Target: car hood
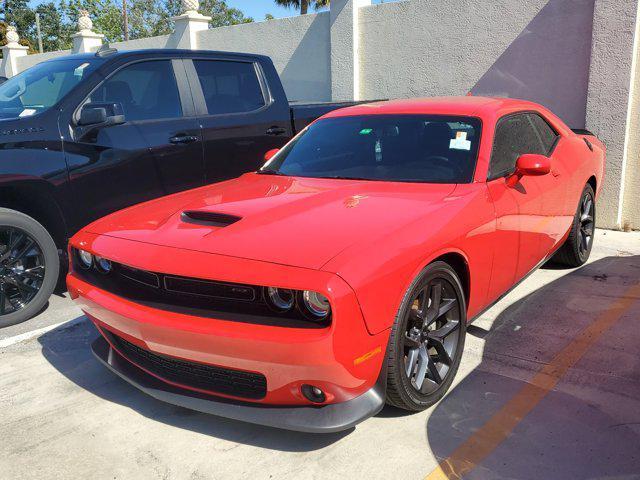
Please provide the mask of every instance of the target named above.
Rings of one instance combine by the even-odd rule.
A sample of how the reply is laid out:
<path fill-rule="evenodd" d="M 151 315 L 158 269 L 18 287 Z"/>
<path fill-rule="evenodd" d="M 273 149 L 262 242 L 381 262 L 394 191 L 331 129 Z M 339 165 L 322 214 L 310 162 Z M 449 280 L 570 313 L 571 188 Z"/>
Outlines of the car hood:
<path fill-rule="evenodd" d="M 455 185 L 301 178 L 264 175 L 252 173 L 235 179 L 141 204 L 110 215 L 88 226 L 85 230 L 97 234 L 147 243 L 308 268 L 318 269 L 342 251 L 358 242 L 374 240 L 426 215 L 437 208 L 445 197 L 455 189 Z"/>

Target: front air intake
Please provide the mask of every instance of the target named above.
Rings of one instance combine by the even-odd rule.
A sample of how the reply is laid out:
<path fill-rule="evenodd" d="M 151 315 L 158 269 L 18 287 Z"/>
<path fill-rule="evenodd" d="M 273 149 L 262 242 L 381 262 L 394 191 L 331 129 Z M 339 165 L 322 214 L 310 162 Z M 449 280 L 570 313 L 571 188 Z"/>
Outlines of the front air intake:
<path fill-rule="evenodd" d="M 240 217 L 222 213 L 211 212 L 195 210 L 189 211 L 182 211 L 181 218 L 183 222 L 207 226 L 220 227 L 226 227 L 242 219 Z"/>

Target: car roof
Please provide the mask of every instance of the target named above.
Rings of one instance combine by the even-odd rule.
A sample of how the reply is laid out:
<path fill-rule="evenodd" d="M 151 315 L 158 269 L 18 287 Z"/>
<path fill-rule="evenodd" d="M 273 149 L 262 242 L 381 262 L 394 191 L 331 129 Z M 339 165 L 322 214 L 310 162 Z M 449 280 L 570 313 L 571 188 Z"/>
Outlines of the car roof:
<path fill-rule="evenodd" d="M 517 99 L 494 97 L 466 96 L 454 96 L 450 97 L 435 97 L 412 99 L 405 99 L 367 103 L 357 105 L 335 110 L 326 114 L 323 118 L 365 115 L 410 114 L 439 114 L 484 117 L 488 114 L 500 116 L 507 113 L 520 110 L 530 110 L 541 111 L 541 106 L 533 102 Z"/>

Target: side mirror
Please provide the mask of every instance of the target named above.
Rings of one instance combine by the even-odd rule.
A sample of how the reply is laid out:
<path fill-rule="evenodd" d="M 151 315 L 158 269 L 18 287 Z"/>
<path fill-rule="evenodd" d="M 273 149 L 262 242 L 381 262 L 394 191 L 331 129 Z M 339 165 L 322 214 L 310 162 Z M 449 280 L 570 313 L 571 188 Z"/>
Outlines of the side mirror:
<path fill-rule="evenodd" d="M 514 174 L 507 178 L 507 183 L 511 186 L 515 186 L 522 177 L 527 176 L 541 176 L 549 173 L 551 169 L 551 159 L 546 156 L 538 154 L 523 154 L 518 157 Z"/>
<path fill-rule="evenodd" d="M 87 103 L 82 108 L 77 122 L 78 128 L 78 137 L 83 137 L 90 133 L 94 132 L 101 128 L 122 124 L 125 122 L 125 118 L 122 105 L 118 103 Z"/>
<path fill-rule="evenodd" d="M 95 107 L 90 104 L 88 104 L 81 110 L 80 115 L 78 122 L 79 125 L 82 126 L 94 125 L 106 122 L 108 117 L 106 109 L 102 107 Z"/>
<path fill-rule="evenodd" d="M 276 148 L 268 151 L 264 154 L 264 159 L 265 163 L 272 159 L 279 151 L 281 149 Z"/>

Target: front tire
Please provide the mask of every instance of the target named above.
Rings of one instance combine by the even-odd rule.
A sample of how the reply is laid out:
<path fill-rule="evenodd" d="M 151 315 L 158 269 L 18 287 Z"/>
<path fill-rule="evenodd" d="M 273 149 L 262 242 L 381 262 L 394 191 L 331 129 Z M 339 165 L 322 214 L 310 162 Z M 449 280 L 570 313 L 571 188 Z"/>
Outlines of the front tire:
<path fill-rule="evenodd" d="M 554 260 L 568 267 L 574 268 L 581 266 L 586 263 L 590 255 L 593 244 L 596 217 L 595 196 L 593 189 L 588 183 L 584 188 L 580 200 L 571 228 L 569 235 L 565 242 L 554 257 Z"/>
<path fill-rule="evenodd" d="M 15 210 L 0 208 L 0 328 L 26 321 L 36 315 L 44 306 L 55 288 L 59 274 L 60 262 L 56 246 L 52 238 L 45 228 L 33 218 Z"/>
<path fill-rule="evenodd" d="M 410 286 L 403 299 L 392 328 L 387 355 L 388 370 L 387 375 L 387 403 L 402 409 L 413 411 L 421 411 L 432 405 L 442 398 L 449 388 L 459 367 L 466 335 L 466 304 L 461 283 L 455 271 L 446 262 L 438 261 L 427 266 Z"/>

